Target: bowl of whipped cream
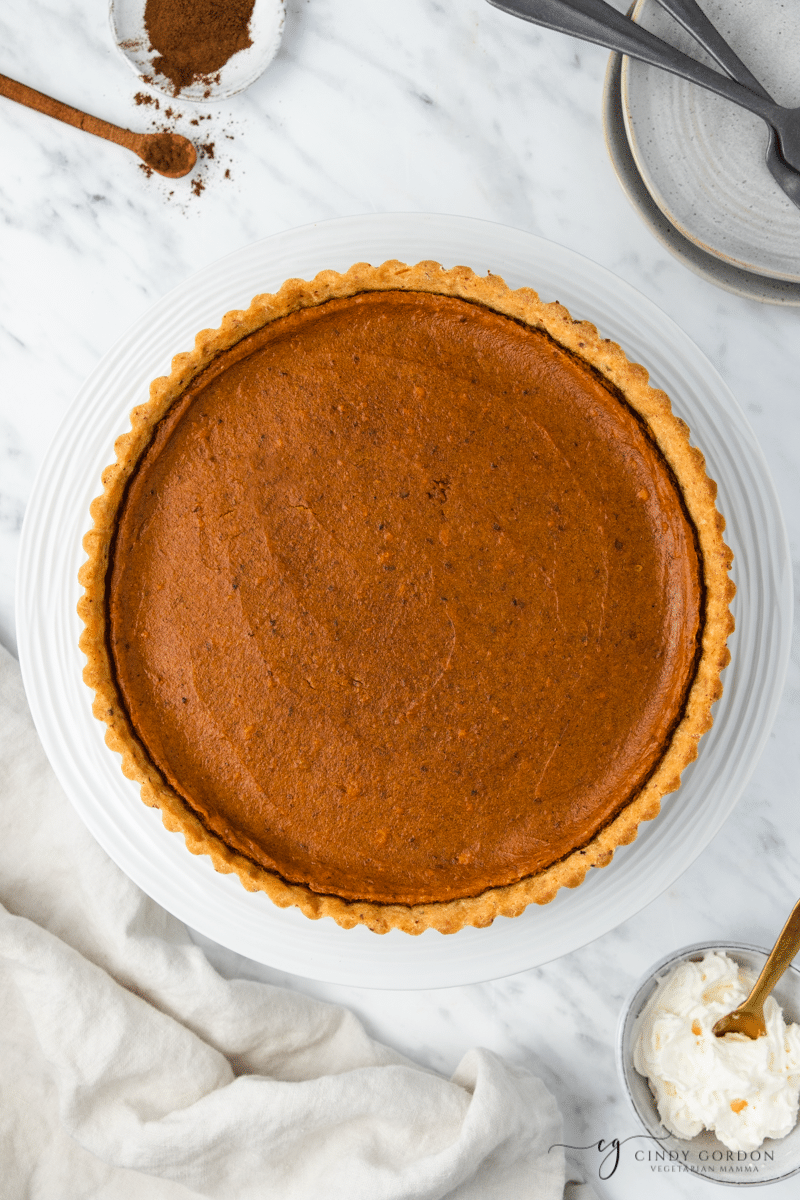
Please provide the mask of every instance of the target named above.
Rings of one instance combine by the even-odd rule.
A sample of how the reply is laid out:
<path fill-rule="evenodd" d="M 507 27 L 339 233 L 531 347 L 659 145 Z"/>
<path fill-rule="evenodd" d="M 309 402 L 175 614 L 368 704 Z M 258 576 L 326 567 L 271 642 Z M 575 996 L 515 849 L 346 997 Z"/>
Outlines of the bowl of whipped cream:
<path fill-rule="evenodd" d="M 698 1175 L 713 1182 L 742 1186 L 773 1183 L 800 1172 L 800 1125 L 797 1118 L 800 1093 L 800 971 L 790 966 L 765 1004 L 766 1036 L 753 1040 L 736 1033 L 719 1039 L 711 1032 L 716 1021 L 746 999 L 768 956 L 768 951 L 747 944 L 714 942 L 689 946 L 658 961 L 637 985 L 621 1013 L 617 1043 L 618 1067 L 624 1090 L 644 1130 L 640 1150 L 648 1162 Z"/>

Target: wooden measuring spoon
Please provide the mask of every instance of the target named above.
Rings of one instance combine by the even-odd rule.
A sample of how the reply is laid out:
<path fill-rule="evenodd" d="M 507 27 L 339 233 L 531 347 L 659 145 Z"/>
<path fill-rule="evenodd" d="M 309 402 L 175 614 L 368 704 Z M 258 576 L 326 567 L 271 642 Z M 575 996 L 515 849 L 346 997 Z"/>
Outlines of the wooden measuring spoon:
<path fill-rule="evenodd" d="M 718 1038 L 730 1033 L 740 1033 L 751 1039 L 756 1039 L 767 1034 L 763 1010 L 765 1001 L 800 949 L 800 901 L 798 901 L 788 919 L 757 981 L 747 999 L 735 1010 L 719 1019 L 713 1027 L 713 1032 Z"/>
<path fill-rule="evenodd" d="M 0 94 L 58 120 L 127 148 L 140 157 L 150 169 L 169 178 L 179 178 L 189 173 L 195 165 L 198 156 L 192 142 L 183 136 L 169 132 L 145 134 L 138 134 L 85 113 L 5 76 L 0 74 Z"/>

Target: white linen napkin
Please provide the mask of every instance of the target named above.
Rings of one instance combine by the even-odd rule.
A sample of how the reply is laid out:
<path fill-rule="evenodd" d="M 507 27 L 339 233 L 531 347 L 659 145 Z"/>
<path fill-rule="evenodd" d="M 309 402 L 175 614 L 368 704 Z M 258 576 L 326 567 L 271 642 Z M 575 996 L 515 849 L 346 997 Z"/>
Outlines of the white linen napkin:
<path fill-rule="evenodd" d="M 78 819 L 50 769 L 32 724 L 15 660 L 0 646 L 0 901 L 0 1160 L 3 1200 L 168 1200 L 207 1197 L 223 1200 L 432 1200 L 560 1200 L 564 1187 L 563 1151 L 549 1148 L 563 1140 L 557 1104 L 540 1080 L 484 1049 L 468 1052 L 450 1082 L 371 1039 L 350 1011 L 264 984 L 220 978 L 182 925 L 143 894 L 107 857 Z"/>

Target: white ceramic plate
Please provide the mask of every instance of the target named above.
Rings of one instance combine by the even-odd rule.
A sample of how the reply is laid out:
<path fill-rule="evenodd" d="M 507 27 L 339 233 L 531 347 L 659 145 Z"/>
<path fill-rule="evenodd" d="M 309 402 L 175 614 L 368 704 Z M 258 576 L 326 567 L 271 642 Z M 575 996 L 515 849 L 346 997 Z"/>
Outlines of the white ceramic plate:
<path fill-rule="evenodd" d="M 649 65 L 625 57 L 622 67 L 622 99 L 626 130 L 637 168 L 657 205 L 684 237 L 728 264 L 777 279 L 800 282 L 800 210 L 781 192 L 765 165 L 768 130 L 762 119 L 703 89 Z M 707 15 L 776 101 L 789 107 L 800 106 L 800 5 L 779 0 L 703 0 Z M 700 61 L 715 65 L 688 34 L 653 0 L 638 0 L 633 16 L 644 27 Z"/>
<path fill-rule="evenodd" d="M 562 247 L 517 230 L 466 218 L 437 215 L 378 214 L 339 219 L 282 233 L 250 246 L 202 270 L 152 307 L 105 356 L 80 391 L 44 458 L 26 514 L 20 553 L 17 605 L 20 658 L 34 719 L 51 762 L 67 793 L 93 834 L 119 866 L 158 902 L 215 942 L 281 970 L 333 982 L 372 987 L 415 988 L 456 985 L 507 975 L 553 959 L 612 929 L 656 897 L 695 859 L 733 809 L 768 735 L 782 686 L 791 630 L 790 569 L 783 521 L 763 457 L 742 412 L 713 368 L 689 338 L 646 298 L 601 267 Z M 391 257 L 413 262 L 430 258 L 504 276 L 511 286 L 534 285 L 546 300 L 560 300 L 648 366 L 655 382 L 670 391 L 676 412 L 688 421 L 716 480 L 735 560 L 737 630 L 715 722 L 679 792 L 665 801 L 663 813 L 604 870 L 592 871 L 583 886 L 515 919 L 499 918 L 489 930 L 466 929 L 447 937 L 430 930 L 416 938 L 396 931 L 381 937 L 362 927 L 345 932 L 328 919 L 312 922 L 294 909 L 281 910 L 187 851 L 181 836 L 164 831 L 158 812 L 147 808 L 103 741 L 104 727 L 91 715 L 91 695 L 80 678 L 84 660 L 77 647 L 81 627 L 76 612 L 82 534 L 89 525 L 88 507 L 130 410 L 146 398 L 149 380 L 167 371 L 172 354 L 191 347 L 195 333 L 291 276 L 311 277 L 322 268 L 345 269 L 358 260 L 379 263 Z"/>
<path fill-rule="evenodd" d="M 172 82 L 153 68 L 153 61 L 157 54 L 151 47 L 144 20 L 146 0 L 109 0 L 109 18 L 112 37 L 118 50 L 141 81 L 171 97 L 179 96 L 180 100 L 212 103 L 229 97 L 249 87 L 263 72 L 277 53 L 282 37 L 285 15 L 285 0 L 256 0 L 249 25 L 251 45 L 233 55 L 212 78 L 199 80 L 176 92 Z"/>
<path fill-rule="evenodd" d="M 800 307 L 800 283 L 771 278 L 745 270 L 709 253 L 687 238 L 674 227 L 654 201 L 637 168 L 629 144 L 624 122 L 621 95 L 621 72 L 622 56 L 613 53 L 609 59 L 603 91 L 603 121 L 606 144 L 613 168 L 626 195 L 637 213 L 660 243 L 683 264 L 706 281 L 735 294 L 766 303 Z"/>

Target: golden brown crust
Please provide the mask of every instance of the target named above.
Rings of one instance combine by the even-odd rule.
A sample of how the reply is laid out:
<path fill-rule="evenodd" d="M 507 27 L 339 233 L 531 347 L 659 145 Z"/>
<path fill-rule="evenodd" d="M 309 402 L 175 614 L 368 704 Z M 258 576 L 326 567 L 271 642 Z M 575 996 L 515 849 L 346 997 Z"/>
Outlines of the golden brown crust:
<path fill-rule="evenodd" d="M 530 903 L 545 904 L 563 887 L 578 887 L 590 866 L 607 866 L 617 847 L 634 841 L 640 823 L 659 814 L 661 797 L 679 787 L 681 770 L 696 757 L 699 738 L 712 725 L 711 706 L 721 693 L 720 673 L 730 658 L 725 642 L 734 625 L 728 606 L 735 589 L 727 574 L 733 557 L 722 538 L 724 520 L 715 507 L 716 485 L 708 478 L 702 453 L 690 445 L 687 426 L 673 414 L 666 394 L 649 386 L 646 369 L 629 361 L 618 345 L 600 337 L 592 324 L 573 320 L 561 304 L 543 304 L 532 289 L 510 290 L 499 276 L 478 277 L 465 266 L 446 271 L 436 262 L 421 262 L 414 267 L 392 260 L 377 268 L 359 263 L 344 274 L 324 270 L 311 281 L 288 280 L 276 294 L 256 296 L 248 310 L 227 313 L 219 329 L 199 332 L 193 351 L 174 357 L 170 375 L 152 382 L 149 401 L 131 412 L 131 431 L 116 439 L 117 460 L 102 473 L 104 491 L 91 505 L 93 525 L 83 541 L 88 557 L 78 576 L 85 590 L 77 609 L 85 625 L 80 644 L 88 660 L 83 679 L 95 691 L 94 714 L 107 725 L 106 744 L 122 755 L 124 775 L 140 784 L 144 803 L 160 808 L 166 829 L 181 832 L 191 853 L 209 855 L 218 872 L 235 872 L 247 890 L 264 890 L 279 907 L 297 905 L 310 919 L 329 916 L 346 929 L 362 923 L 380 934 L 396 927 L 414 935 L 430 927 L 449 934 L 467 925 L 486 927 L 499 915 L 518 916 Z M 644 420 L 680 484 L 688 512 L 695 527 L 703 566 L 706 601 L 701 653 L 685 712 L 658 767 L 636 797 L 584 847 L 538 874 L 474 897 L 417 905 L 382 904 L 318 894 L 263 869 L 209 833 L 180 796 L 164 781 L 136 736 L 121 702 L 106 642 L 105 585 L 111 545 L 126 484 L 149 443 L 155 426 L 191 381 L 221 352 L 272 320 L 334 298 L 381 290 L 406 290 L 445 294 L 477 303 L 546 332 L 561 345 L 588 362 L 616 387 Z"/>

